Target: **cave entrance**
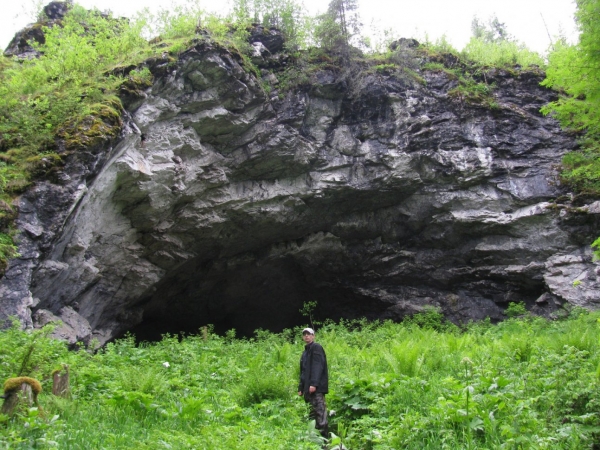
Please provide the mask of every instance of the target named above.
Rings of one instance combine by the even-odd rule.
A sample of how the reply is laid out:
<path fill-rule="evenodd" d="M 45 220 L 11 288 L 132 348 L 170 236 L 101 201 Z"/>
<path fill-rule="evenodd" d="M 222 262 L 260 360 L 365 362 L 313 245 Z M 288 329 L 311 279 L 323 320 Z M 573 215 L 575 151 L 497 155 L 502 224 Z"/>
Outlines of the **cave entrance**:
<path fill-rule="evenodd" d="M 255 259 L 222 262 L 192 263 L 165 278 L 154 294 L 146 299 L 141 306 L 144 310 L 142 322 L 130 330 L 140 341 L 157 341 L 164 334 L 200 334 L 203 326 L 212 325 L 216 333 L 222 334 L 235 328 L 237 337 L 252 337 L 258 328 L 279 333 L 285 329 L 307 324 L 308 318 L 299 313 L 306 302 L 317 302 L 313 317 L 318 321 L 362 318 L 375 319 L 390 306 L 359 294 L 353 289 L 340 283 L 339 279 L 351 279 L 351 274 L 338 273 L 334 275 L 317 267 L 304 265 L 289 257 L 271 261 L 258 263 Z"/>

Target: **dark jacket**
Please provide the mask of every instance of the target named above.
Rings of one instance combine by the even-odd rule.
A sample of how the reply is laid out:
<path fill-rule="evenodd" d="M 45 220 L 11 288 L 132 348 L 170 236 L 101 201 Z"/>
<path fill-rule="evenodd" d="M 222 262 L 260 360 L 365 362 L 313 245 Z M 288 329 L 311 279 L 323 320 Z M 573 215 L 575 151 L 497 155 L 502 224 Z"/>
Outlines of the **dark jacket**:
<path fill-rule="evenodd" d="M 300 360 L 300 381 L 298 391 L 304 393 L 308 392 L 310 386 L 315 386 L 317 393 L 328 394 L 328 370 L 326 357 L 324 349 L 320 344 L 314 342 L 311 344 L 307 344 Z"/>

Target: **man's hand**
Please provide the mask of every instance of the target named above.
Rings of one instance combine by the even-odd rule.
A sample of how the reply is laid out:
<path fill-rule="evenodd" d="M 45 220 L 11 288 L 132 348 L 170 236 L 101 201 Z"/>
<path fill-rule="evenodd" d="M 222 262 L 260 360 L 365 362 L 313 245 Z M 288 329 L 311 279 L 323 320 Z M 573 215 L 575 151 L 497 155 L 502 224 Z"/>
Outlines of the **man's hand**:
<path fill-rule="evenodd" d="M 298 391 L 298 395 L 301 396 L 302 396 L 302 392 L 300 391 Z"/>
<path fill-rule="evenodd" d="M 309 393 L 312 394 L 316 392 L 316 387 L 314 386 L 310 386 L 309 389 Z"/>

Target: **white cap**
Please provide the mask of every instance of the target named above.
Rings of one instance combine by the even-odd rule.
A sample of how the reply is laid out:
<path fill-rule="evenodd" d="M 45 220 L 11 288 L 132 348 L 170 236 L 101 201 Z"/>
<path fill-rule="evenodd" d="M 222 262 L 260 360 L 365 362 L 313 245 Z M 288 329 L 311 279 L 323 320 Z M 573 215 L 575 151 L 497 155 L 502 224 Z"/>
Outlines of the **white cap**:
<path fill-rule="evenodd" d="M 304 328 L 302 331 L 303 335 L 305 333 L 308 333 L 313 335 L 315 334 L 314 329 L 306 327 L 308 328 Z"/>

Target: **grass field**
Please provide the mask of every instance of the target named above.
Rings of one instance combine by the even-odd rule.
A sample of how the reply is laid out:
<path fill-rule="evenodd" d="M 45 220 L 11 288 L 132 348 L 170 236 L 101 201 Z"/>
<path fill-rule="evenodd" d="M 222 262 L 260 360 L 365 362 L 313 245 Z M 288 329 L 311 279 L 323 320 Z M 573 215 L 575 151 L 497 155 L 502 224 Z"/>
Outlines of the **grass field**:
<path fill-rule="evenodd" d="M 509 319 L 498 325 L 479 323 L 462 330 L 446 322 L 433 310 L 400 324 L 359 322 L 327 323 L 317 329 L 317 339 L 327 351 L 330 373 L 330 392 L 327 399 L 333 436 L 328 448 L 360 449 L 591 449 L 600 439 L 598 372 L 599 354 L 599 314 L 575 309 L 567 319 L 552 322 L 527 316 Z M 289 330 L 277 335 L 259 329 L 253 339 L 236 339 L 233 329 L 227 335 L 165 336 L 160 342 L 136 344 L 134 337 L 121 339 L 96 352 L 67 350 L 62 342 L 47 338 L 48 329 L 25 333 L 16 325 L 0 334 L 0 372 L 4 378 L 25 374 L 41 379 L 45 391 L 39 397 L 41 410 L 21 408 L 16 415 L 0 417 L 0 448 L 121 449 L 319 449 L 322 443 L 308 419 L 306 405 L 297 395 L 298 360 L 303 348 L 299 330 Z M 71 399 L 51 396 L 51 373 L 65 363 L 71 368 Z"/>

